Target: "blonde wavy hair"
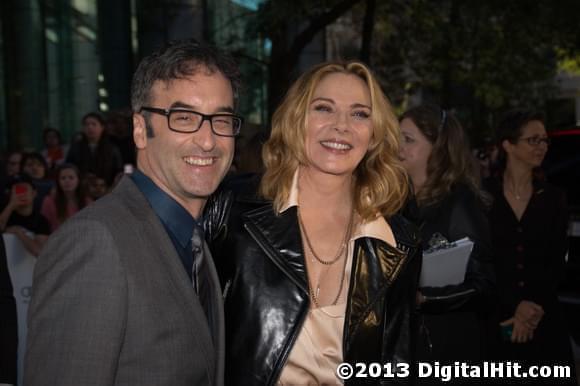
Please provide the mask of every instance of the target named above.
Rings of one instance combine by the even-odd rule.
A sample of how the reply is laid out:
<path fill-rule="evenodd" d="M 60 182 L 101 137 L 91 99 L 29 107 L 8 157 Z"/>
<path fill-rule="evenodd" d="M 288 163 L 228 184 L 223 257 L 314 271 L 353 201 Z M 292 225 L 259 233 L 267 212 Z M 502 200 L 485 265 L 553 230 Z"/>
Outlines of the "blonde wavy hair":
<path fill-rule="evenodd" d="M 262 153 L 265 166 L 265 173 L 261 181 L 260 192 L 265 198 L 272 200 L 275 209 L 278 213 L 289 198 L 294 174 L 298 167 L 308 163 L 305 150 L 306 124 L 308 111 L 314 91 L 322 79 L 327 75 L 337 73 L 354 75 L 363 80 L 369 89 L 371 100 L 371 117 L 373 132 L 368 150 L 354 172 L 354 208 L 365 221 L 374 219 L 377 214 L 388 217 L 399 211 L 404 204 L 409 190 L 405 172 L 398 159 L 400 139 L 399 123 L 386 96 L 369 68 L 362 63 L 354 61 L 345 62 L 335 61 L 316 65 L 303 74 L 289 89 L 284 99 L 273 115 L 271 136 L 264 145 Z"/>

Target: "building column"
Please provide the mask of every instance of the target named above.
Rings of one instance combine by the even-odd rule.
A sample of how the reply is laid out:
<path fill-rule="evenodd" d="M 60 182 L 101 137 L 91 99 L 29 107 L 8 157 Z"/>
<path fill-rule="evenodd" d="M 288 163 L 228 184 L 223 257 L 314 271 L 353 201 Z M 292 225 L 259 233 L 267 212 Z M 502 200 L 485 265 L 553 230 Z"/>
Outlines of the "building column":
<path fill-rule="evenodd" d="M 138 49 L 139 58 L 146 56 L 170 41 L 179 39 L 194 38 L 200 40 L 204 37 L 204 3 L 200 0 L 136 0 L 136 6 L 138 22 Z"/>
<path fill-rule="evenodd" d="M 133 55 L 131 43 L 131 6 L 129 1 L 107 0 L 99 0 L 97 12 L 98 16 L 98 30 L 101 65 L 101 71 L 103 75 L 102 87 L 105 91 L 100 90 L 101 102 L 106 104 L 109 110 L 116 110 L 130 107 L 130 89 L 133 70 Z"/>
<path fill-rule="evenodd" d="M 9 147 L 20 147 L 31 150 L 41 147 L 43 126 L 46 121 L 46 81 L 44 69 L 45 65 L 43 23 L 39 2 L 34 0 L 3 0 L 1 4 L 4 66 L 4 91 L 6 107 L 6 119 L 7 131 L 6 140 Z"/>

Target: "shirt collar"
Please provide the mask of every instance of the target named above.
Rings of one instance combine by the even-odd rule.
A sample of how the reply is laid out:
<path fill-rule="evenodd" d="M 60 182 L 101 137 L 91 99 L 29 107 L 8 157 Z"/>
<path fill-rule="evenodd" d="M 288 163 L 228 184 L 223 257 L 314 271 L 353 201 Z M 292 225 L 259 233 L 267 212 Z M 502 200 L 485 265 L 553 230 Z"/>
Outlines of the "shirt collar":
<path fill-rule="evenodd" d="M 298 170 L 296 170 L 294 174 L 291 188 L 288 200 L 284 206 L 282 207 L 280 211 L 281 213 L 294 206 L 299 206 L 298 203 Z"/>
<path fill-rule="evenodd" d="M 160 188 L 147 176 L 137 169 L 131 174 L 131 178 L 150 204 L 152 208 L 168 231 L 170 231 L 183 248 L 188 247 L 192 234 L 193 227 L 197 225 L 197 221 L 192 217 L 186 209 Z"/>
<path fill-rule="evenodd" d="M 364 222 L 356 227 L 350 240 L 353 241 L 359 238 L 368 237 L 378 239 L 395 247 L 395 239 L 391 228 L 384 218 L 378 213 L 374 220 Z M 298 196 L 299 192 L 298 187 L 298 170 L 296 170 L 294 174 L 289 197 L 285 205 L 283 205 L 280 212 L 283 212 L 294 206 L 298 207 Z"/>

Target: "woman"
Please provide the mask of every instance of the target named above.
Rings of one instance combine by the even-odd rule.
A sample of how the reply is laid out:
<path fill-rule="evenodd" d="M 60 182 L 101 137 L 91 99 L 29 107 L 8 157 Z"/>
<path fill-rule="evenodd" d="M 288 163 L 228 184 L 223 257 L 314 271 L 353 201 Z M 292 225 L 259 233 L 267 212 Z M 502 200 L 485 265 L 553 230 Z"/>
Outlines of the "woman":
<path fill-rule="evenodd" d="M 71 163 L 77 166 L 84 177 L 88 173 L 92 173 L 105 180 L 109 186 L 114 180 L 116 175 L 121 172 L 123 167 L 122 158 L 119 150 L 109 139 L 105 132 L 105 122 L 102 116 L 97 113 L 88 113 L 82 118 L 83 130 L 83 138 L 79 141 L 72 144 L 66 160 L 67 163 Z"/>
<path fill-rule="evenodd" d="M 77 167 L 71 164 L 62 164 L 57 168 L 56 175 L 56 189 L 52 195 L 45 197 L 42 206 L 41 212 L 50 223 L 52 233 L 67 219 L 76 213 L 85 206 L 87 205 L 87 198 L 83 191 L 80 181 L 80 173 Z"/>
<path fill-rule="evenodd" d="M 395 214 L 405 201 L 407 189 L 404 173 L 397 159 L 399 139 L 398 125 L 388 101 L 368 68 L 358 62 L 340 63 L 323 63 L 310 69 L 295 82 L 274 115 L 271 136 L 264 147 L 265 173 L 260 183 L 259 194 L 238 191 L 234 199 L 231 194 L 221 211 L 213 207 L 214 214 L 209 221 L 219 221 L 218 215 L 227 213 L 226 223 L 209 236 L 214 239 L 212 254 L 219 267 L 224 288 L 226 321 L 226 383 L 244 385 L 332 384 L 342 383 L 335 373 L 340 362 L 392 362 L 392 372 L 402 376 L 414 370 L 408 366 L 412 356 L 414 302 L 420 259 L 417 236 L 402 218 Z M 408 378 L 385 378 L 382 382 L 407 382 Z M 360 377 L 346 382 L 360 383 Z M 247 181 L 238 185 L 247 188 Z M 375 385 L 378 380 L 368 378 Z"/>
<path fill-rule="evenodd" d="M 500 177 L 487 181 L 487 186 L 494 199 L 489 215 L 494 251 L 494 263 L 498 278 L 498 285 L 500 294 L 499 317 L 496 321 L 496 328 L 503 331 L 503 339 L 499 345 L 500 359 L 525 361 L 529 364 L 547 364 L 570 365 L 574 375 L 574 364 L 568 334 L 557 297 L 557 290 L 563 271 L 567 246 L 567 231 L 568 221 L 565 195 L 562 191 L 544 182 L 540 175 L 540 167 L 548 149 L 549 141 L 541 113 L 520 110 L 507 113 L 499 124 L 497 133 L 501 170 Z M 546 384 L 576 384 L 575 376 L 568 380 L 541 380 Z"/>
<path fill-rule="evenodd" d="M 438 243 L 452 242 L 468 237 L 474 244 L 468 262 L 463 283 L 436 287 L 421 287 L 418 294 L 418 300 L 423 318 L 418 350 L 420 360 L 431 361 L 482 360 L 485 356 L 484 344 L 485 326 L 483 315 L 490 310 L 494 291 L 494 279 L 492 274 L 489 232 L 473 160 L 461 125 L 451 113 L 436 106 L 423 105 L 409 110 L 401 117 L 401 130 L 403 138 L 400 155 L 403 165 L 407 171 L 414 189 L 417 209 L 416 217 L 421 233 L 423 246 L 426 250 Z M 421 381 L 429 383 L 430 379 Z"/>

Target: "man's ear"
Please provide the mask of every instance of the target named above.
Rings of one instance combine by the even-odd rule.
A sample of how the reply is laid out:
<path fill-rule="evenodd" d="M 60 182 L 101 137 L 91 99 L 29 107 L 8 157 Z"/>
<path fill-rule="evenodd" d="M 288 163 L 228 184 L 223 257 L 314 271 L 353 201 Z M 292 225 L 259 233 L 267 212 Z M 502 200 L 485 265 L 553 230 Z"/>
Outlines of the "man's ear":
<path fill-rule="evenodd" d="M 506 153 L 509 153 L 511 149 L 512 148 L 510 147 L 514 145 L 508 140 L 506 139 L 501 142 L 501 145 L 503 149 Z"/>
<path fill-rule="evenodd" d="M 146 148 L 148 139 L 145 119 L 142 114 L 134 113 L 132 118 L 133 122 L 133 136 L 134 142 L 137 148 L 142 150 Z"/>

